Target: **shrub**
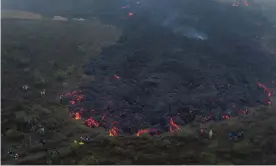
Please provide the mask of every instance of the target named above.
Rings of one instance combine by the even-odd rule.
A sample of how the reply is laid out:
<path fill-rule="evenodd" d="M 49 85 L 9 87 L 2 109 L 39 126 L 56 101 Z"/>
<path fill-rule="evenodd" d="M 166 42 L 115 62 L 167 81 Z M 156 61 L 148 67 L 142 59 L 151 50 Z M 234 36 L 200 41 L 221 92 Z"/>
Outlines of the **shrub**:
<path fill-rule="evenodd" d="M 59 70 L 55 73 L 55 77 L 58 81 L 62 81 L 66 80 L 67 76 L 67 73 L 61 70 Z"/>
<path fill-rule="evenodd" d="M 91 156 L 87 156 L 82 159 L 80 159 L 82 160 L 77 163 L 80 165 L 92 165 L 99 164 L 97 157 L 96 157 L 92 155 Z"/>
<path fill-rule="evenodd" d="M 45 86 L 47 82 L 45 78 L 43 76 L 41 72 L 37 70 L 36 69 L 33 73 L 34 84 L 36 87 L 40 87 Z"/>
<path fill-rule="evenodd" d="M 202 152 L 200 155 L 201 161 L 206 164 L 216 164 L 216 155 L 214 154 L 209 153 L 205 152 Z"/>
<path fill-rule="evenodd" d="M 13 141 L 19 141 L 23 139 L 24 138 L 24 134 L 20 132 L 15 129 L 11 129 L 9 130 L 5 133 L 8 140 Z"/>
<path fill-rule="evenodd" d="M 76 66 L 74 65 L 72 65 L 67 68 L 67 73 L 68 75 L 72 75 L 76 70 Z"/>

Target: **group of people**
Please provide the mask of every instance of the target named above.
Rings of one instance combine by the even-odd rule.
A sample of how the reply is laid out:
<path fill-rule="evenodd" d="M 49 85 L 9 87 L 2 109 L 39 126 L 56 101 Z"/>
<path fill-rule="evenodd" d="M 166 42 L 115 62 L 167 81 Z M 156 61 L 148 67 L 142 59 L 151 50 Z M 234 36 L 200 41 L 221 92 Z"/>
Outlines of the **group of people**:
<path fill-rule="evenodd" d="M 229 133 L 228 131 L 228 136 L 229 140 L 238 141 L 243 139 L 244 137 L 244 132 L 242 131 L 230 131 Z M 214 135 L 213 131 L 211 128 L 209 131 L 203 128 L 201 128 L 200 131 L 200 136 L 203 137 L 207 137 L 207 135 L 210 140 L 213 139 Z"/>
<path fill-rule="evenodd" d="M 234 141 L 238 141 L 244 138 L 244 133 L 241 131 L 238 131 L 234 132 L 230 132 L 228 133 L 228 137 L 229 139 Z"/>
<path fill-rule="evenodd" d="M 209 131 L 210 132 L 207 131 L 203 128 L 201 128 L 200 131 L 200 135 L 201 137 L 206 136 L 206 133 L 208 133 L 208 136 L 209 139 L 213 139 L 213 132 L 211 128 Z"/>
<path fill-rule="evenodd" d="M 16 151 L 10 150 L 8 151 L 8 155 L 16 160 L 20 159 L 19 158 L 19 157 L 18 153 L 14 152 Z"/>
<path fill-rule="evenodd" d="M 29 86 L 25 84 L 25 85 L 22 86 L 22 89 L 26 91 L 30 88 Z M 40 93 L 41 96 L 45 96 L 46 94 L 46 92 L 44 88 Z"/>

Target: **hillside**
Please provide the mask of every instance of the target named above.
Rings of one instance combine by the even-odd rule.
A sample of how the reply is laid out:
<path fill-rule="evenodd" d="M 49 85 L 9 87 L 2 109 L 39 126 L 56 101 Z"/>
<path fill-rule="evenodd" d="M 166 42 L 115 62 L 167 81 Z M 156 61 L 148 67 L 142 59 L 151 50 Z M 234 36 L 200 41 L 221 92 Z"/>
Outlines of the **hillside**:
<path fill-rule="evenodd" d="M 25 11 L 9 10 L 1 10 L 1 16 L 3 19 L 10 18 L 26 19 L 40 19 L 43 17 L 39 14 L 37 14 Z"/>
<path fill-rule="evenodd" d="M 2 23 L 2 41 L 2 94 L 1 98 L 2 116 L 2 161 L 13 162 L 13 158 L 7 155 L 7 151 L 15 149 L 20 152 L 20 156 L 24 161 L 24 156 L 34 154 L 44 149 L 40 144 L 41 139 L 38 132 L 39 126 L 44 126 L 46 131 L 51 133 L 47 139 L 50 142 L 48 146 L 55 147 L 57 143 L 61 147 L 68 147 L 72 140 L 79 136 L 76 131 L 88 133 L 95 133 L 78 122 L 76 122 L 69 117 L 65 106 L 60 105 L 58 94 L 78 85 L 79 81 L 91 80 L 91 77 L 83 75 L 81 66 L 90 58 L 98 56 L 102 47 L 107 46 L 115 42 L 118 38 L 120 31 L 112 26 L 107 25 L 103 25 L 98 22 L 90 23 L 73 23 L 59 22 L 47 20 L 41 21 L 4 19 Z M 31 88 L 26 91 L 21 88 L 25 85 Z M 40 91 L 46 91 L 45 97 L 40 95 Z M 46 155 L 43 151 L 42 157 Z"/>
<path fill-rule="evenodd" d="M 274 48 L 276 35 L 272 24 L 255 9 L 241 7 L 235 8 L 213 2 L 197 3 L 200 1 L 177 1 L 170 3 L 152 0 L 135 3 L 123 1 L 104 7 L 102 2 L 93 2 L 99 9 L 85 11 L 90 5 L 76 7 L 73 13 L 55 12 L 44 15 L 19 12 L 19 17 L 14 13 L 2 18 L 2 42 L 1 63 L 2 69 L 1 110 L 1 138 L 2 164 L 272 164 L 276 163 L 275 148 L 276 128 L 274 124 L 275 118 L 275 83 L 276 73 Z M 83 17 L 86 21 L 53 21 L 49 19 L 32 20 L 28 18 L 50 18 L 61 13 L 67 18 Z M 229 138 L 229 132 L 244 132 L 244 138 Z M 213 139 L 208 138 L 209 130 L 213 130 Z M 200 129 L 204 129 L 204 133 L 200 136 Z M 121 6 L 127 3 L 132 7 Z"/>

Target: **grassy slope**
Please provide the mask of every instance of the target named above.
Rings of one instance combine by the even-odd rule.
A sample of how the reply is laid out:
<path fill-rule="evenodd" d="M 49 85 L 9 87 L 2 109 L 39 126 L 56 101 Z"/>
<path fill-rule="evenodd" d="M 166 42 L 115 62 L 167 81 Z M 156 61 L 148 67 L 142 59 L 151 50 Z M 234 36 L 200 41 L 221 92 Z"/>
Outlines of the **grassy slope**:
<path fill-rule="evenodd" d="M 48 21 L 14 20 L 2 20 L 2 52 L 2 113 L 2 161 L 13 162 L 11 158 L 6 156 L 7 150 L 14 148 L 20 153 L 22 161 L 39 159 L 45 155 L 42 147 L 39 143 L 40 137 L 37 132 L 26 132 L 22 127 L 27 120 L 31 119 L 35 122 L 36 126 L 40 125 L 45 126 L 49 148 L 55 148 L 65 150 L 75 137 L 79 137 L 80 133 L 95 134 L 97 131 L 92 131 L 79 122 L 74 121 L 69 118 L 68 112 L 64 106 L 59 105 L 57 94 L 75 87 L 79 81 L 91 80 L 91 78 L 82 75 L 82 65 L 91 57 L 99 55 L 102 47 L 107 46 L 115 42 L 120 35 L 120 31 L 113 27 L 100 24 L 99 22 L 91 23 L 84 22 L 80 23 Z M 23 91 L 21 87 L 26 84 L 31 87 L 29 91 Z M 39 96 L 42 89 L 46 90 L 47 95 L 43 97 Z M 28 156 L 25 159 L 24 155 Z"/>
<path fill-rule="evenodd" d="M 119 35 L 119 31 L 112 27 L 106 26 L 102 29 L 103 25 L 86 23 L 78 23 L 46 21 L 4 20 L 2 24 L 4 33 L 2 33 L 2 131 L 2 162 L 7 163 L 44 164 L 50 160 L 55 164 L 158 164 L 276 164 L 275 148 L 276 128 L 274 124 L 276 116 L 275 108 L 260 107 L 252 109 L 250 115 L 219 123 L 210 123 L 205 127 L 214 129 L 215 135 L 214 141 L 197 137 L 197 132 L 199 124 L 197 121 L 181 129 L 180 133 L 172 137 L 167 133 L 159 137 L 123 137 L 113 138 L 107 137 L 107 133 L 102 133 L 102 130 L 85 128 L 80 122 L 72 120 L 68 115 L 65 107 L 57 104 L 56 93 L 75 87 L 80 80 L 91 79 L 81 75 L 81 67 L 90 56 L 99 54 L 102 45 L 109 45 L 116 41 Z M 39 142 L 40 137 L 37 132 L 23 132 L 21 125 L 30 118 L 35 119 L 37 124 L 42 124 L 45 128 L 47 135 L 47 148 L 59 150 L 59 155 L 47 156 Z M 245 131 L 246 139 L 236 144 L 226 138 L 228 130 L 241 129 Z M 72 140 L 84 134 L 89 135 L 98 135 L 91 143 L 80 146 L 72 146 Z M 20 154 L 20 161 L 15 161 L 6 155 L 7 150 L 13 145 Z M 23 92 L 20 87 L 26 83 L 32 88 L 27 92 Z M 46 97 L 41 98 L 39 93 L 44 87 L 48 93 Z"/>

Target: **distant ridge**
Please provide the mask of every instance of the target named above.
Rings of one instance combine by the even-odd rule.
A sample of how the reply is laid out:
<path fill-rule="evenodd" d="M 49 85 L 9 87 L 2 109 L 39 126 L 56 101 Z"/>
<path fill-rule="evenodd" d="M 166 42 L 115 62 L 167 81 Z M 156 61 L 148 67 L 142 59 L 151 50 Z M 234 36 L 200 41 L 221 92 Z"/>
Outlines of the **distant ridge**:
<path fill-rule="evenodd" d="M 14 10 L 2 10 L 1 13 L 1 19 L 34 19 L 38 20 L 42 19 L 42 16 L 39 14 L 34 13 L 26 11 Z"/>

